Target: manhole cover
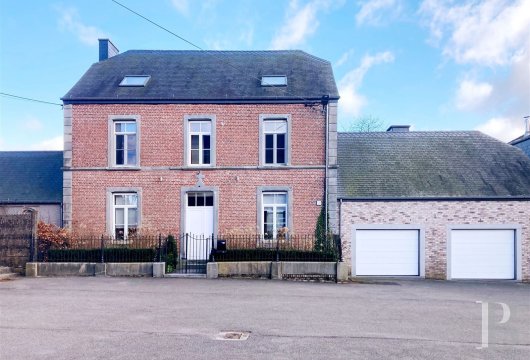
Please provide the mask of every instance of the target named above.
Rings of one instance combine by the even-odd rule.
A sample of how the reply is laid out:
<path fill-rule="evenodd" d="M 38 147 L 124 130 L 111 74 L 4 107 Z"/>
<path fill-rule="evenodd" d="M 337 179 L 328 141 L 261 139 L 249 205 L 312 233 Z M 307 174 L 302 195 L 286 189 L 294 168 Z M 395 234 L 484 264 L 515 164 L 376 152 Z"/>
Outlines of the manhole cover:
<path fill-rule="evenodd" d="M 233 340 L 240 341 L 247 340 L 249 336 L 250 332 L 246 331 L 222 331 L 216 336 L 216 340 Z"/>

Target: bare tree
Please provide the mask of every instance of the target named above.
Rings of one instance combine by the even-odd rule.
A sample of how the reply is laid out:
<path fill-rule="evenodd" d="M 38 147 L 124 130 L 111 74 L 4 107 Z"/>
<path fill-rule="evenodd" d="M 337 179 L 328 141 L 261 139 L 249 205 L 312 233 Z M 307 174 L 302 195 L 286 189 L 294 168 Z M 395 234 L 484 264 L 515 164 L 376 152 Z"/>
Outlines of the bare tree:
<path fill-rule="evenodd" d="M 367 132 L 384 131 L 384 125 L 383 121 L 376 117 L 369 115 L 361 116 L 354 119 L 354 121 L 346 125 L 340 126 L 342 127 L 341 131 L 348 132 Z"/>

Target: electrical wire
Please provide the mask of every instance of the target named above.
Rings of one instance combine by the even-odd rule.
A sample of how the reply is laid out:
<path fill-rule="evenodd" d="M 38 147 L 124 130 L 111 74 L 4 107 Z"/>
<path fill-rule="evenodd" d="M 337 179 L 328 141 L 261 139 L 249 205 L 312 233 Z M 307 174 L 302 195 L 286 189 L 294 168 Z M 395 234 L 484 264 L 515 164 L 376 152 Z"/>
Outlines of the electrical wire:
<path fill-rule="evenodd" d="M 34 102 L 59 106 L 64 106 L 61 104 L 52 102 L 36 99 L 25 97 L 20 96 L 12 94 L 1 92 L 0 91 L 0 95 L 8 97 L 16 98 L 16 99 L 29 101 Z"/>

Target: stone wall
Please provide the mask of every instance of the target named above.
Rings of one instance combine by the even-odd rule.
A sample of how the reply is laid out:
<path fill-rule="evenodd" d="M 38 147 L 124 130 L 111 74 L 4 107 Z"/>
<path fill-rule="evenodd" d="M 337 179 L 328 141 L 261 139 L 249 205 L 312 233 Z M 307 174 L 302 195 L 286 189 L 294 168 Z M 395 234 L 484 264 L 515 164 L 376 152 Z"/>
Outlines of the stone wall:
<path fill-rule="evenodd" d="M 343 245 L 343 255 L 346 262 L 351 265 L 351 250 L 352 232 L 355 225 L 381 224 L 388 225 L 402 225 L 406 224 L 422 226 L 425 230 L 425 276 L 428 278 L 445 279 L 447 275 L 447 243 L 449 226 L 476 224 L 482 227 L 487 224 L 494 225 L 516 225 L 521 227 L 521 239 L 522 279 L 530 282 L 530 201 L 375 201 L 371 202 L 359 201 L 352 202 L 343 202 L 341 206 L 341 234 Z"/>

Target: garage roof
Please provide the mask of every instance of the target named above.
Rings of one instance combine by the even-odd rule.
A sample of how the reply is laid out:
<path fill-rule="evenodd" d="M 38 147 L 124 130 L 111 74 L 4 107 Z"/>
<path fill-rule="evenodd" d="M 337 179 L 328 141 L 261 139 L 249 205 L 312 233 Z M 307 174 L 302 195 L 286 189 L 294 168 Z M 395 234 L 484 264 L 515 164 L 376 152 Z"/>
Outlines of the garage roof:
<path fill-rule="evenodd" d="M 62 151 L 15 151 L 11 152 L 0 152 L 0 204 L 41 204 L 62 203 L 62 175 L 63 155 Z"/>
<path fill-rule="evenodd" d="M 78 103 L 189 103 L 202 102 L 207 103 L 240 102 L 296 102 L 319 101 L 327 94 L 332 99 L 338 99 L 338 93 L 330 62 L 298 50 L 278 51 L 177 51 L 155 50 L 130 50 L 94 64 L 88 70 L 77 83 L 62 99 L 65 104 Z M 119 86 L 125 76 L 138 76 L 141 75 L 150 76 L 149 81 L 143 86 Z M 286 76 L 286 86 L 262 86 L 262 76 Z"/>
<path fill-rule="evenodd" d="M 530 197 L 530 159 L 520 150 L 477 131 L 455 132 L 384 132 L 362 133 L 338 133 L 338 196 L 343 199 L 378 198 L 481 198 Z"/>

